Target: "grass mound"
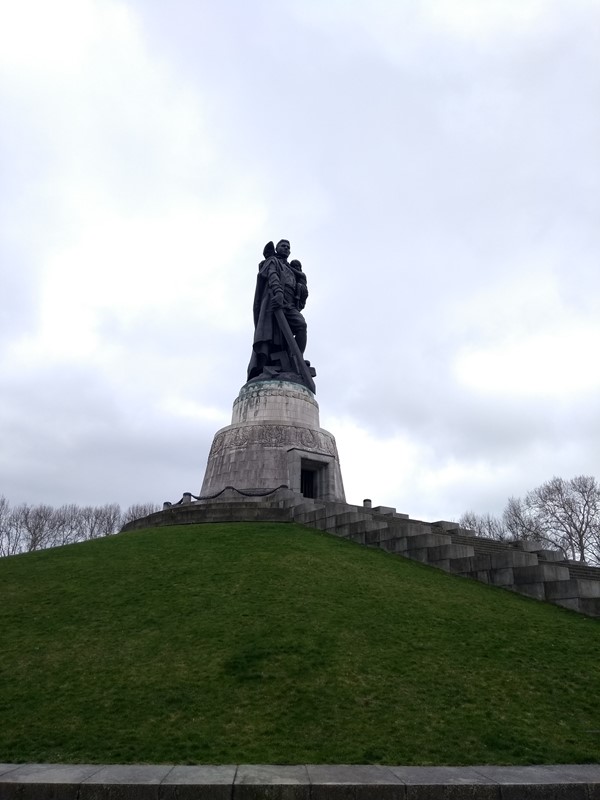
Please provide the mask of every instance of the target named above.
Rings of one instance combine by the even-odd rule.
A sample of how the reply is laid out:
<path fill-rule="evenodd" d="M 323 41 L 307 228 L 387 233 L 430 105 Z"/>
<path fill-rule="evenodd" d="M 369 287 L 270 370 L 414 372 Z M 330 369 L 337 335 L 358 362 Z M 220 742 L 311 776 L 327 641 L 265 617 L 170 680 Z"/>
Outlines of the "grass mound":
<path fill-rule="evenodd" d="M 600 625 L 597 621 L 466 580 L 456 579 L 427 567 L 290 524 L 220 524 L 156 529 L 0 560 L 0 762 L 25 761 L 113 763 L 293 763 L 502 764 L 600 762 Z"/>

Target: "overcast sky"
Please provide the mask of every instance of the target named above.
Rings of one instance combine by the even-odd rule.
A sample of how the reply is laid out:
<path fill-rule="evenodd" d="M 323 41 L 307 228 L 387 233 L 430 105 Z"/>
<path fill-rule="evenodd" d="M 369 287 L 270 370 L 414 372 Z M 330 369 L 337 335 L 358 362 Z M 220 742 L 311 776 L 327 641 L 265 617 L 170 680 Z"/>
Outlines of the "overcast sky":
<path fill-rule="evenodd" d="M 177 500 L 183 491 L 199 492 L 212 435 L 231 420 L 231 405 L 245 379 L 252 338 L 252 303 L 257 265 L 266 241 L 288 238 L 309 279 L 307 356 L 315 366 L 322 425 L 336 436 L 348 502 L 361 503 L 365 496 L 422 520 L 457 519 L 464 510 L 500 512 L 511 495 L 519 496 L 553 476 L 600 475 L 600 1 L 594 0 L 85 0 L 0 0 L 0 492 L 11 502 L 101 504 Z"/>

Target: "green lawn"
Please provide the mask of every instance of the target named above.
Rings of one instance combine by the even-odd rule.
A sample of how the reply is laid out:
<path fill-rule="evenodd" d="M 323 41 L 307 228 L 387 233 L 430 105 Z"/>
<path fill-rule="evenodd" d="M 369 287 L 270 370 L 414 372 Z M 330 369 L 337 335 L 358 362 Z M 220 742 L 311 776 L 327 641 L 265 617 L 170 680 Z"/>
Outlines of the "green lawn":
<path fill-rule="evenodd" d="M 510 764 L 600 762 L 600 622 L 471 581 L 450 577 L 436 570 L 292 524 L 220 524 L 161 528 L 0 560 L 0 761 L 207 763 L 287 763 Z"/>

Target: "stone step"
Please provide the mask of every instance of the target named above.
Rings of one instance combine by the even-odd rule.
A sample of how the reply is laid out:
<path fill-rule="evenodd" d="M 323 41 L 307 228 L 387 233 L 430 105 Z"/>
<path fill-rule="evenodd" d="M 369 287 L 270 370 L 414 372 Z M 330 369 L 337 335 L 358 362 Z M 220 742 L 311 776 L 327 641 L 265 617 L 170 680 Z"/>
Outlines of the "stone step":
<path fill-rule="evenodd" d="M 562 553 L 558 550 L 543 548 L 537 543 L 533 546 L 525 548 L 517 547 L 512 542 L 503 542 L 483 537 L 470 537 L 459 534 L 453 534 L 453 540 L 458 543 L 471 544 L 475 548 L 476 552 L 504 552 L 515 549 L 536 554 L 539 560 L 550 562 L 559 562 L 564 560 Z M 534 543 L 527 543 L 531 545 Z"/>
<path fill-rule="evenodd" d="M 389 552 L 393 552 L 403 554 L 410 550 L 420 550 L 426 548 L 440 546 L 446 546 L 452 543 L 450 538 L 444 534 L 424 533 L 419 535 L 407 536 L 398 536 L 380 537 L 376 534 L 372 536 L 368 533 L 367 540 L 374 539 L 379 543 L 381 547 Z"/>
<path fill-rule="evenodd" d="M 370 508 L 371 513 L 375 515 L 387 517 L 393 517 L 396 512 L 396 508 L 387 506 L 378 505 L 378 506 Z"/>
<path fill-rule="evenodd" d="M 551 562 L 564 562 L 564 555 L 558 550 L 544 549 L 534 550 L 534 551 L 540 561 Z"/>
<path fill-rule="evenodd" d="M 570 573 L 573 578 L 583 578 L 591 580 L 596 580 L 600 581 L 600 568 L 582 564 L 576 564 L 572 562 L 565 562 L 568 566 Z"/>
<path fill-rule="evenodd" d="M 363 507 L 359 506 L 354 506 L 346 503 L 336 502 L 328 502 L 324 503 L 324 507 L 329 516 L 333 513 L 360 512 L 363 513 L 364 511 Z"/>
<path fill-rule="evenodd" d="M 314 509 L 310 511 L 305 510 L 305 511 L 298 513 L 294 512 L 293 517 L 294 521 L 300 524 L 311 526 L 315 523 L 316 519 L 316 512 Z"/>
<path fill-rule="evenodd" d="M 360 519 L 349 523 L 347 526 L 351 535 L 355 533 L 364 533 L 387 532 L 387 526 L 382 522 L 372 519 Z"/>
<path fill-rule="evenodd" d="M 472 536 L 468 536 L 461 534 L 456 534 L 452 534 L 453 541 L 460 544 L 467 544 L 473 547 L 477 550 L 482 550 L 498 552 L 503 552 L 507 550 L 513 550 L 510 544 L 503 542 L 483 537 Z"/>
<path fill-rule="evenodd" d="M 496 569 L 492 569 L 487 572 L 486 581 L 484 581 L 492 585 L 507 588 L 514 585 L 514 574 L 512 566 L 506 568 Z"/>
<path fill-rule="evenodd" d="M 354 507 L 345 504 L 337 503 L 327 503 L 321 502 L 314 505 L 315 519 L 318 520 L 329 517 L 335 516 L 336 513 L 342 513 Z"/>
<path fill-rule="evenodd" d="M 331 527 L 327 527 L 323 528 L 324 532 L 330 533 L 338 537 L 345 538 L 349 538 L 351 532 L 350 527 L 347 523 L 346 525 L 339 525 Z"/>
<path fill-rule="evenodd" d="M 433 527 L 440 528 L 446 532 L 459 532 L 461 529 L 459 524 L 455 522 L 441 520 L 430 523 Z"/>
<path fill-rule="evenodd" d="M 352 511 L 337 512 L 333 518 L 338 525 L 346 525 L 358 521 L 372 521 L 372 517 L 369 515 L 362 512 L 351 510 Z"/>
<path fill-rule="evenodd" d="M 293 519 L 299 523 L 313 526 L 315 523 L 330 520 L 335 518 L 335 514 L 327 511 L 324 507 L 317 507 L 313 506 L 312 508 L 304 507 L 301 510 L 293 509 Z"/>
<path fill-rule="evenodd" d="M 390 532 L 388 528 L 383 523 L 383 527 L 371 529 L 365 532 L 365 543 L 369 545 L 378 545 L 382 542 L 386 541 L 390 541 L 396 538 L 394 534 Z"/>
<path fill-rule="evenodd" d="M 338 535 L 345 535 L 350 532 L 349 526 L 358 522 L 372 523 L 372 519 L 367 515 L 363 515 L 356 512 L 347 512 L 342 514 L 338 514 L 326 517 L 318 522 L 321 529 L 330 532 L 334 532 Z"/>
<path fill-rule="evenodd" d="M 423 563 L 428 563 L 428 548 L 416 548 L 403 551 L 398 555 Z"/>
<path fill-rule="evenodd" d="M 436 566 L 438 561 L 448 561 L 460 558 L 466 558 L 474 556 L 473 548 L 467 545 L 455 544 L 450 543 L 427 548 L 428 561 Z M 449 569 L 449 563 L 447 568 Z"/>
<path fill-rule="evenodd" d="M 517 551 L 510 551 L 502 553 L 476 554 L 465 558 L 453 559 L 451 566 L 453 572 L 460 574 L 465 574 L 476 572 L 510 568 L 521 566 L 534 566 L 538 564 L 537 558 L 534 554 Z"/>
<path fill-rule="evenodd" d="M 559 549 L 546 547 L 540 542 L 529 540 L 515 540 L 510 544 L 515 548 L 524 550 L 530 552 L 535 552 L 542 559 L 546 561 L 565 561 L 565 556 Z"/>
<path fill-rule="evenodd" d="M 560 599 L 575 598 L 579 597 L 584 598 L 596 598 L 600 597 L 600 581 L 596 581 L 581 579 L 571 578 L 564 580 L 548 580 L 546 583 L 546 599 L 552 601 Z"/>
<path fill-rule="evenodd" d="M 540 564 L 529 566 L 513 566 L 513 572 L 515 585 L 534 583 L 548 581 L 556 582 L 565 581 L 569 581 L 569 571 L 567 567 L 548 563 L 538 563 Z"/>
<path fill-rule="evenodd" d="M 430 524 L 419 521 L 409 520 L 391 519 L 388 523 L 390 530 L 402 537 L 407 537 L 424 534 L 425 533 L 434 533 L 438 535 L 447 535 L 443 531 L 433 528 Z"/>
<path fill-rule="evenodd" d="M 517 593 L 522 594 L 537 600 L 543 601 L 546 599 L 545 594 L 545 584 L 542 580 L 537 582 L 513 584 L 504 588 Z"/>
<path fill-rule="evenodd" d="M 407 538 L 400 532 L 382 522 L 373 519 L 374 524 L 380 526 L 367 531 L 366 536 L 366 540 L 368 544 L 380 544 L 382 547 L 384 543 L 389 543 L 398 540 Z M 394 546 L 390 544 L 386 544 L 386 549 L 390 549 L 395 550 Z"/>
<path fill-rule="evenodd" d="M 578 610 L 582 613 L 592 616 L 600 617 L 600 598 L 596 597 L 592 598 L 587 598 L 583 597 L 579 599 L 579 606 Z"/>
<path fill-rule="evenodd" d="M 425 532 L 416 534 L 404 537 L 400 540 L 405 543 L 405 549 L 419 549 L 424 547 L 431 549 L 452 545 L 452 540 L 447 534 L 431 532 Z"/>
<path fill-rule="evenodd" d="M 297 504 L 290 506 L 293 510 L 294 516 L 305 514 L 315 514 L 324 507 L 323 504 L 317 504 L 313 501 L 303 502 L 304 503 Z"/>

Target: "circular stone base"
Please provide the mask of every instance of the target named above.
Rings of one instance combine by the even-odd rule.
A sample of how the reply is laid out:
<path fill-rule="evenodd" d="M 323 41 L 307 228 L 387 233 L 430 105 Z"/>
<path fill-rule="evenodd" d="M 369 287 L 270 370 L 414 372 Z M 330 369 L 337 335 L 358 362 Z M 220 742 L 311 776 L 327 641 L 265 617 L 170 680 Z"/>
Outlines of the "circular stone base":
<path fill-rule="evenodd" d="M 319 427 L 319 409 L 313 394 L 304 387 L 285 381 L 263 381 L 245 385 L 234 403 L 231 425 L 218 431 L 214 438 L 200 495 L 204 497 L 214 495 L 229 486 L 241 491 L 271 490 L 285 485 L 295 492 L 330 501 L 345 501 L 338 456 L 334 436 Z"/>
<path fill-rule="evenodd" d="M 242 388 L 233 405 L 232 424 L 261 421 L 266 420 L 295 425 L 302 424 L 319 429 L 319 406 L 312 392 L 301 385 L 285 381 L 262 381 L 247 384 Z"/>

